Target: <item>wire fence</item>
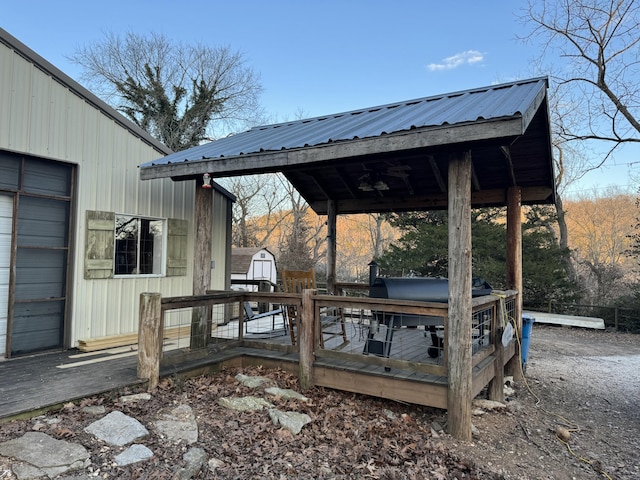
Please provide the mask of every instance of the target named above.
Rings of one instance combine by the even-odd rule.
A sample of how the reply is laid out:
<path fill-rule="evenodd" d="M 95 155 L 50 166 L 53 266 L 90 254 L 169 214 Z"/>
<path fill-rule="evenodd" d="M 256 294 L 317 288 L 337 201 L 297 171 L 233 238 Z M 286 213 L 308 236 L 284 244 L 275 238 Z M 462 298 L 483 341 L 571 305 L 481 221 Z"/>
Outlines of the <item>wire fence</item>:
<path fill-rule="evenodd" d="M 544 304 L 533 304 L 525 305 L 525 309 L 540 311 L 565 315 L 572 315 L 599 318 L 603 319 L 605 323 L 605 327 L 623 332 L 636 333 L 640 333 L 640 310 L 636 309 L 613 306 L 592 305 L 554 302 L 551 301 Z"/>

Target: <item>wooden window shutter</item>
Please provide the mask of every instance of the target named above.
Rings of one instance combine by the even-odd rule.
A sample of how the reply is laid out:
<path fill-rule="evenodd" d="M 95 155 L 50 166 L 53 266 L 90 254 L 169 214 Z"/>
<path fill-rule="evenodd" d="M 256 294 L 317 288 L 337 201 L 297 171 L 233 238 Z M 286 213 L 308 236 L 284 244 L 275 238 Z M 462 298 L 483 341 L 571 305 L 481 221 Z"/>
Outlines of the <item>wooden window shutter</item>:
<path fill-rule="evenodd" d="M 188 232 L 187 228 L 188 224 L 187 220 L 177 219 L 168 219 L 167 223 L 168 227 L 167 240 L 167 257 L 166 276 L 185 276 L 187 273 L 187 250 Z"/>
<path fill-rule="evenodd" d="M 86 211 L 86 218 L 87 227 L 86 232 L 85 255 L 85 264 L 84 273 L 85 279 L 104 279 L 113 277 L 113 268 L 115 241 L 114 237 L 115 221 L 115 212 L 91 211 Z"/>

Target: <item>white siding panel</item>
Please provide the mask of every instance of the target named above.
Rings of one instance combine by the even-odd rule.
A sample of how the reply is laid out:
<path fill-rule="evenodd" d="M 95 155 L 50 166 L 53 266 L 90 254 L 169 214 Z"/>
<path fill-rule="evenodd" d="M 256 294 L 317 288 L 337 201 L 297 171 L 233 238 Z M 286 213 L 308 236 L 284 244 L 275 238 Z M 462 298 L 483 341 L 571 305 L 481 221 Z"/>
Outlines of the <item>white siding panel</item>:
<path fill-rule="evenodd" d="M 11 243 L 13 207 L 13 200 L 11 196 L 4 195 L 0 195 L 0 358 L 4 357 L 6 353 L 6 343 L 8 311 L 8 301 Z"/>
<path fill-rule="evenodd" d="M 12 88 L 12 66 L 14 57 L 8 49 L 0 46 L 0 127 L 0 146 L 8 147 L 9 141 L 10 131 L 8 127 L 11 118 L 10 114 L 11 110 Z"/>

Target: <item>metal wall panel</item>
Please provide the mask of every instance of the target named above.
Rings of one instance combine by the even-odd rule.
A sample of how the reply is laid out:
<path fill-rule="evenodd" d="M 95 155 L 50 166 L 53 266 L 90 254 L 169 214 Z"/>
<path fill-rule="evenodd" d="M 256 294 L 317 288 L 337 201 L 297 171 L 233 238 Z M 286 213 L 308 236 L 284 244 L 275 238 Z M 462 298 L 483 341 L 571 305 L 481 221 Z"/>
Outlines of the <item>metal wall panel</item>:
<path fill-rule="evenodd" d="M 71 221 L 74 226 L 71 240 L 70 262 L 71 266 L 68 305 L 71 324 L 66 346 L 75 347 L 77 340 L 137 332 L 139 295 L 143 292 L 154 291 L 166 296 L 191 294 L 193 265 L 187 264 L 187 276 L 84 280 L 84 245 L 87 210 L 109 211 L 162 218 L 179 218 L 187 220 L 189 225 L 188 258 L 193 258 L 193 224 L 194 182 L 173 182 L 168 179 L 141 182 L 137 165 L 156 159 L 166 152 L 152 146 L 152 141 L 137 135 L 114 119 L 115 112 L 96 107 L 95 99 L 88 100 L 79 96 L 80 86 L 69 87 L 68 79 L 60 81 L 48 73 L 54 67 L 39 68 L 7 45 L 0 42 L 0 149 L 47 159 L 67 162 L 77 165 L 74 196 L 75 209 L 71 212 Z M 213 229 L 218 233 L 225 229 L 226 216 L 215 215 Z M 216 277 L 212 284 L 215 288 L 224 288 L 224 279 Z M 225 263 L 223 259 L 218 262 L 217 246 L 216 265 Z M 43 182 L 47 182 L 47 175 L 43 175 Z"/>

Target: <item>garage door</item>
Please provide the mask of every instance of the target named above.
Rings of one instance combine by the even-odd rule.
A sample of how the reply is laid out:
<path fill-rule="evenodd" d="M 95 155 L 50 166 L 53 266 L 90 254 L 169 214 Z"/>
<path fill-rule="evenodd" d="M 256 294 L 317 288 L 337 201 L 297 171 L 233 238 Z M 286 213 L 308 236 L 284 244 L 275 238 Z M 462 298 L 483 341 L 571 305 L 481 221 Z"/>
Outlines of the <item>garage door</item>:
<path fill-rule="evenodd" d="M 7 317 L 8 311 L 9 270 L 10 266 L 11 239 L 12 225 L 13 200 L 11 196 L 4 195 L 0 195 L 0 358 L 4 357 L 6 352 Z"/>

